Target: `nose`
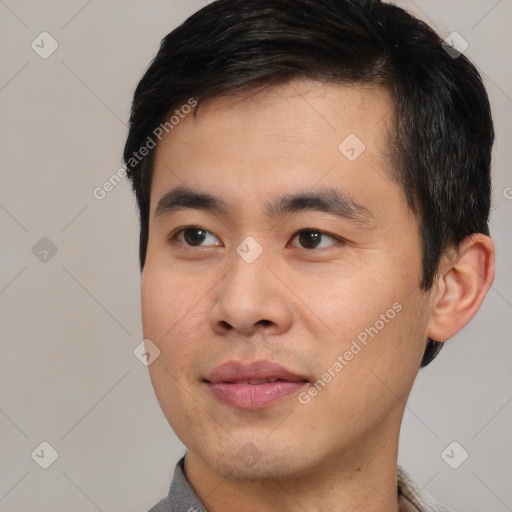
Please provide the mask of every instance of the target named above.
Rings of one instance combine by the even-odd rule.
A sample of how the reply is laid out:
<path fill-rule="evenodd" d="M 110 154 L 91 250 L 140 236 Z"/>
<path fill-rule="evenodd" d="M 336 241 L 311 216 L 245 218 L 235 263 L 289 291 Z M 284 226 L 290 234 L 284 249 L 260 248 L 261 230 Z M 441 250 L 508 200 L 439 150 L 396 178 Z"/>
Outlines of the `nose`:
<path fill-rule="evenodd" d="M 217 294 L 210 315 L 210 320 L 213 330 L 219 334 L 225 335 L 228 331 L 234 331 L 244 336 L 249 337 L 257 333 L 268 335 L 277 335 L 286 331 L 291 327 L 293 315 L 285 295 L 286 291 L 282 283 L 267 266 L 262 256 L 252 263 L 248 263 L 235 254 L 233 266 L 216 288 Z"/>

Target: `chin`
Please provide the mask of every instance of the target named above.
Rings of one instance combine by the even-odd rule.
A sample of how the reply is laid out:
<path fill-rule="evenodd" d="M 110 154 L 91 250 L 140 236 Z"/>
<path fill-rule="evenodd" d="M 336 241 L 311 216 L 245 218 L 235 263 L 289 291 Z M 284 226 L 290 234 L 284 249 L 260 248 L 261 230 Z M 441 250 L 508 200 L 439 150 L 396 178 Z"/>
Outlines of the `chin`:
<path fill-rule="evenodd" d="M 253 442 L 249 439 L 229 439 L 224 446 L 217 444 L 214 449 L 208 448 L 195 452 L 211 470 L 225 478 L 240 480 L 249 480 L 284 479 L 296 477 L 308 472 L 308 467 L 314 463 L 308 464 L 304 448 L 295 448 L 282 443 L 278 447 L 267 441 L 263 444 L 257 441 Z"/>
<path fill-rule="evenodd" d="M 283 462 L 283 458 L 279 459 L 274 453 L 269 457 L 262 456 L 254 465 L 250 464 L 246 464 L 238 459 L 237 453 L 230 457 L 214 458 L 209 465 L 215 472 L 225 478 L 240 480 L 260 480 L 290 478 L 295 473 L 288 462 Z"/>

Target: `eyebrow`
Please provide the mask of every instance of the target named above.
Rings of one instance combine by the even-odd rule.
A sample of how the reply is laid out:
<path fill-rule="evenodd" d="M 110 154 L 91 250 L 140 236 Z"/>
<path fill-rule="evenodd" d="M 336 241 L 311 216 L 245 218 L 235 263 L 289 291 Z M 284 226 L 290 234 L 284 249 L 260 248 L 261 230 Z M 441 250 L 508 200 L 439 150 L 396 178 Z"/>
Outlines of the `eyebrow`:
<path fill-rule="evenodd" d="M 269 200 L 265 205 L 265 213 L 270 217 L 284 216 L 289 213 L 308 211 L 319 211 L 356 222 L 370 222 L 374 217 L 370 211 L 346 193 L 333 188 L 323 188 L 314 192 L 306 191 Z M 155 210 L 155 218 L 164 216 L 178 210 L 191 209 L 210 211 L 217 214 L 228 215 L 231 210 L 223 199 L 212 194 L 195 191 L 185 186 L 178 186 L 165 194 L 159 201 Z"/>
<path fill-rule="evenodd" d="M 324 188 L 313 192 L 309 191 L 292 195 L 286 195 L 280 198 L 272 200 L 266 205 L 267 214 L 271 217 L 284 215 L 289 213 L 305 211 L 319 211 L 353 221 L 358 222 L 365 222 L 375 219 L 370 211 L 346 193 L 333 188 Z"/>

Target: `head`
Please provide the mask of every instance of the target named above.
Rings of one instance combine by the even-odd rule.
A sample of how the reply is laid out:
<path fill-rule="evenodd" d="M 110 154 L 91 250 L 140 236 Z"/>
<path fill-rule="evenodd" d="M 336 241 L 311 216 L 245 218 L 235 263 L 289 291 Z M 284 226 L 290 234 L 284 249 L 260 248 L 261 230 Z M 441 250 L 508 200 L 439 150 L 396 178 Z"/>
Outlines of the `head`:
<path fill-rule="evenodd" d="M 325 426 L 324 447 L 342 449 L 388 421 L 396 428 L 418 368 L 431 362 L 443 343 L 474 316 L 492 280 L 492 244 L 488 238 L 491 151 L 494 135 L 488 99 L 479 74 L 463 54 L 455 58 L 443 49 L 441 38 L 426 25 L 398 7 L 373 0 L 219 0 L 203 8 L 162 40 L 160 49 L 135 91 L 124 157 L 139 207 L 144 336 L 160 347 L 161 355 L 150 367 L 153 384 L 165 414 L 186 445 L 212 462 L 253 440 L 267 461 L 261 474 L 284 474 L 284 466 L 298 472 L 300 457 L 277 464 L 270 454 L 290 453 L 296 442 L 334 402 L 339 408 Z M 207 387 L 214 363 L 268 359 L 286 363 L 306 381 L 301 402 L 244 412 L 216 402 Z M 319 447 L 302 456 L 302 464 L 313 464 Z M 211 446 L 211 436 L 222 439 L 217 452 Z M 348 411 L 353 419 L 348 427 L 342 417 Z M 251 262 L 241 256 L 244 251 L 255 255 Z M 278 433 L 268 433 L 282 420 Z"/>

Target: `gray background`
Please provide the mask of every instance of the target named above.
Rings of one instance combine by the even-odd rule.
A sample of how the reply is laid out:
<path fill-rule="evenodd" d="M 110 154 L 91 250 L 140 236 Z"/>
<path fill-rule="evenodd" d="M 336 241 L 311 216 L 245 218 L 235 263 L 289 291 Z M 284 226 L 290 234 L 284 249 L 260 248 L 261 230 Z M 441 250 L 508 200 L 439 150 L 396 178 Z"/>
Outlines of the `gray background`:
<path fill-rule="evenodd" d="M 100 1 L 70 1 L 0 0 L 0 134 L 1 168 L 0 205 L 1 244 L 0 277 L 0 510 L 12 512 L 49 511 L 144 511 L 166 494 L 174 466 L 185 450 L 163 418 L 152 390 L 146 369 L 132 353 L 142 339 L 137 258 L 138 217 L 128 183 L 122 182 L 99 201 L 92 192 L 120 168 L 132 92 L 164 35 L 206 2 L 202 0 Z M 470 325 L 450 341 L 432 366 L 420 372 L 404 418 L 399 461 L 421 485 L 440 500 L 460 511 L 512 511 L 512 447 L 511 324 L 512 308 L 510 219 L 512 211 L 511 153 L 512 77 L 510 67 L 512 0 L 449 1 L 399 1 L 435 27 L 443 37 L 457 30 L 469 44 L 466 53 L 482 71 L 492 102 L 497 132 L 494 160 L 493 235 L 497 248 L 497 278 L 482 308 Z M 60 47 L 45 60 L 30 47 L 43 30 L 49 32 Z M 440 455 L 455 440 L 470 456 L 458 469 L 452 469 Z M 30 455 L 45 440 L 59 453 L 49 469 L 42 469 Z M 464 454 L 458 445 L 450 454 L 455 462 Z M 57 249 L 56 254 L 40 252 L 49 249 L 47 237 Z M 43 50 L 51 48 L 47 38 Z"/>

